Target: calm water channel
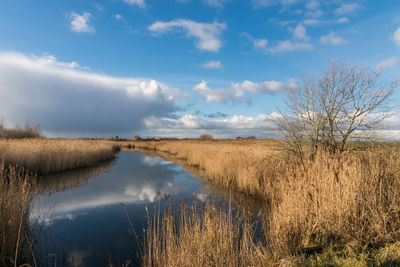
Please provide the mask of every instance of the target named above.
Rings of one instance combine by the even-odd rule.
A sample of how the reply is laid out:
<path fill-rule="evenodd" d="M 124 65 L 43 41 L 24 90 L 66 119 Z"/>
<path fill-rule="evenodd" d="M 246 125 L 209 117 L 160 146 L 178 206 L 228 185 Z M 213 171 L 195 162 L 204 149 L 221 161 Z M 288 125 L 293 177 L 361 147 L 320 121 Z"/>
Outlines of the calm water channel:
<path fill-rule="evenodd" d="M 138 248 L 138 242 L 131 232 L 128 219 L 121 203 L 125 206 L 139 237 L 139 243 L 142 244 L 143 229 L 146 228 L 147 222 L 145 206 L 152 208 L 154 197 L 159 193 L 172 195 L 176 201 L 183 198 L 192 199 L 195 195 L 200 201 L 204 199 L 205 195 L 216 190 L 207 186 L 197 177 L 177 165 L 156 156 L 149 156 L 134 152 L 121 151 L 115 161 L 103 164 L 92 168 L 40 178 L 39 183 L 41 193 L 36 200 L 31 213 L 31 220 L 40 219 L 46 237 L 41 241 L 43 253 L 47 266 L 102 266 L 106 266 L 109 261 L 120 267 L 128 261 L 132 262 L 134 266 L 139 265 Z"/>

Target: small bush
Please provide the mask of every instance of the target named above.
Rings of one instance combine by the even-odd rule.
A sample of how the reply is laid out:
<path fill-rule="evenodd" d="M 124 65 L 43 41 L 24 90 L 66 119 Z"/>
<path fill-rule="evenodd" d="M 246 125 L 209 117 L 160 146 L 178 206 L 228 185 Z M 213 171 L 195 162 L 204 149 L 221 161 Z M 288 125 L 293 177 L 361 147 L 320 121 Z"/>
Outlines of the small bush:
<path fill-rule="evenodd" d="M 212 135 L 207 134 L 204 134 L 200 135 L 199 139 L 204 140 L 213 140 L 214 139 Z"/>
<path fill-rule="evenodd" d="M 16 139 L 33 138 L 41 138 L 42 136 L 41 129 L 40 125 L 32 126 L 29 124 L 25 124 L 27 125 L 23 128 L 17 125 L 15 128 L 6 128 L 5 123 L 4 121 L 0 121 L 0 138 Z"/>

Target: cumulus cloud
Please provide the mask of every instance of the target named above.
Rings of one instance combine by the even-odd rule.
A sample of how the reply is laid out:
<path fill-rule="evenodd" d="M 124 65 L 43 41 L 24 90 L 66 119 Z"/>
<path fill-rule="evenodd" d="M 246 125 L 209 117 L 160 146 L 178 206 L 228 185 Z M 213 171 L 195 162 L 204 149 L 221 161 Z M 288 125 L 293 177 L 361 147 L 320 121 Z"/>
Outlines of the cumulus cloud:
<path fill-rule="evenodd" d="M 207 62 L 202 65 L 202 68 L 211 69 L 217 69 L 222 67 L 222 63 L 219 61 L 214 61 L 212 60 Z"/>
<path fill-rule="evenodd" d="M 357 3 L 343 3 L 341 6 L 336 9 L 335 9 L 334 13 L 339 16 L 342 16 L 347 14 L 352 13 L 360 9 L 361 7 L 362 6 Z"/>
<path fill-rule="evenodd" d="M 145 0 L 122 0 L 126 3 L 130 5 L 135 5 L 143 9 L 147 8 L 146 7 L 146 5 Z"/>
<path fill-rule="evenodd" d="M 123 18 L 124 17 L 120 14 L 115 14 L 113 17 L 117 20 L 122 20 Z"/>
<path fill-rule="evenodd" d="M 248 40 L 252 45 L 254 50 L 256 50 L 260 51 L 264 53 L 265 53 L 269 50 L 267 50 L 268 40 L 264 38 L 258 39 L 247 33 L 241 33 L 240 36 L 242 36 L 248 39 Z"/>
<path fill-rule="evenodd" d="M 400 26 L 394 33 L 392 37 L 392 38 L 396 44 L 396 45 L 400 46 Z"/>
<path fill-rule="evenodd" d="M 245 97 L 244 91 L 238 91 L 234 89 L 236 88 L 224 88 L 212 89 L 208 87 L 207 82 L 203 80 L 203 81 L 192 88 L 193 90 L 203 96 L 207 102 L 219 102 L 221 103 L 229 101 L 237 102 L 238 101 L 242 101 Z M 248 98 L 247 101 L 251 101 Z"/>
<path fill-rule="evenodd" d="M 270 48 L 269 51 L 270 53 L 274 54 L 278 53 L 277 54 L 286 52 L 299 51 L 306 51 L 313 50 L 314 48 L 312 44 L 303 42 L 295 42 L 288 40 L 284 40 L 286 41 L 281 41 L 275 46 Z"/>
<path fill-rule="evenodd" d="M 314 49 L 313 45 L 307 42 L 309 38 L 307 34 L 306 29 L 303 25 L 299 24 L 294 28 L 289 28 L 293 35 L 294 40 L 289 40 L 279 41 L 273 46 L 268 46 L 268 39 L 258 39 L 254 37 L 247 33 L 241 33 L 240 35 L 248 39 L 252 44 L 254 50 L 260 51 L 264 54 L 270 53 L 271 54 L 276 54 L 295 51 L 305 51 Z"/>
<path fill-rule="evenodd" d="M 320 2 L 316 0 L 311 0 L 306 3 L 306 8 L 310 10 L 318 10 L 320 6 Z"/>
<path fill-rule="evenodd" d="M 219 103 L 233 102 L 234 103 L 246 101 L 249 105 L 251 103 L 250 99 L 245 93 L 253 93 L 270 94 L 281 91 L 284 91 L 294 86 L 292 83 L 286 84 L 276 81 L 267 81 L 258 83 L 250 81 L 245 81 L 241 83 L 232 83 L 230 87 L 224 88 L 212 89 L 208 86 L 206 81 L 203 81 L 192 88 L 196 92 L 203 96 L 207 102 L 221 102 Z"/>
<path fill-rule="evenodd" d="M 40 124 L 45 131 L 64 136 L 79 136 L 86 135 L 109 136 L 109 134 L 129 134 L 133 131 L 143 129 L 143 119 L 148 116 L 168 116 L 176 111 L 175 100 L 183 96 L 181 92 L 154 80 L 139 78 L 121 78 L 95 73 L 82 68 L 76 63 L 67 63 L 58 61 L 52 56 L 39 57 L 13 53 L 0 53 L 0 112 L 0 116 L 13 124 L 24 124 L 29 121 L 35 124 Z"/>
<path fill-rule="evenodd" d="M 347 23 L 349 22 L 349 19 L 346 17 L 342 17 L 338 19 L 337 18 L 336 23 L 342 24 L 345 23 Z"/>
<path fill-rule="evenodd" d="M 218 138 L 233 138 L 237 136 L 251 136 L 266 137 L 267 134 L 266 129 L 274 127 L 273 119 L 280 115 L 276 113 L 272 113 L 270 114 L 260 114 L 256 116 L 252 116 L 234 115 L 229 118 L 209 120 L 193 115 L 185 115 L 177 119 L 150 117 L 145 120 L 147 127 L 159 135 L 166 136 L 198 137 L 201 133 L 208 133 Z"/>
<path fill-rule="evenodd" d="M 328 34 L 320 37 L 320 39 L 321 43 L 325 44 L 334 45 L 343 45 L 348 43 L 348 41 L 338 36 L 333 32 L 331 32 Z"/>
<path fill-rule="evenodd" d="M 284 7 L 290 6 L 301 1 L 302 0 L 251 0 L 251 5 L 255 8 L 270 7 L 268 6 L 280 5 Z"/>
<path fill-rule="evenodd" d="M 204 3 L 210 6 L 217 7 L 221 7 L 230 0 L 203 0 Z"/>
<path fill-rule="evenodd" d="M 379 71 L 380 71 L 385 68 L 388 68 L 393 67 L 397 65 L 399 61 L 399 58 L 395 56 L 393 56 L 381 61 L 376 65 L 376 69 Z"/>
<path fill-rule="evenodd" d="M 196 39 L 196 45 L 198 49 L 203 50 L 214 52 L 218 52 L 222 46 L 222 41 L 221 43 L 220 37 L 222 33 L 226 28 L 226 24 L 224 23 L 212 22 L 214 23 L 202 23 L 184 19 L 176 19 L 168 22 L 158 21 L 149 26 L 148 30 L 154 33 L 161 34 L 173 31 L 180 30 L 185 31 L 188 36 Z"/>
<path fill-rule="evenodd" d="M 293 29 L 289 29 L 292 31 L 293 35 L 294 38 L 300 40 L 308 40 L 309 38 L 309 36 L 307 34 L 306 29 L 303 25 L 299 24 Z"/>
<path fill-rule="evenodd" d="M 305 19 L 303 22 L 304 25 L 309 26 L 317 26 L 322 24 L 326 22 L 321 20 L 315 19 Z"/>
<path fill-rule="evenodd" d="M 93 33 L 95 30 L 91 23 L 91 20 L 92 16 L 90 13 L 86 12 L 81 15 L 75 12 L 71 12 L 69 16 L 70 22 L 70 29 L 75 32 L 82 33 Z"/>

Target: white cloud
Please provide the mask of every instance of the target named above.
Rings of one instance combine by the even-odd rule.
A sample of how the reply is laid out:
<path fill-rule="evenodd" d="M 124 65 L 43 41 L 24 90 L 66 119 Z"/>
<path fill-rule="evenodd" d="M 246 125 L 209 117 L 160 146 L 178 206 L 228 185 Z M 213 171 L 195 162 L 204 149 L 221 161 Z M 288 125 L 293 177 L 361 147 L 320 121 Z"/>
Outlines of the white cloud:
<path fill-rule="evenodd" d="M 348 23 L 349 21 L 350 20 L 346 17 L 342 17 L 338 19 L 337 18 L 336 23 L 342 24 L 343 23 Z"/>
<path fill-rule="evenodd" d="M 126 3 L 130 5 L 136 5 L 141 8 L 144 9 L 146 8 L 146 5 L 145 0 L 122 0 Z"/>
<path fill-rule="evenodd" d="M 2 117 L 12 124 L 24 125 L 28 120 L 34 124 L 40 124 L 45 131 L 55 135 L 72 136 L 76 135 L 83 136 L 91 135 L 104 136 L 128 134 L 135 130 L 143 129 L 143 119 L 148 116 L 169 116 L 176 111 L 175 100 L 183 95 L 178 89 L 173 89 L 157 81 L 148 79 L 124 78 L 115 77 L 96 73 L 80 68 L 77 63 L 67 63 L 58 61 L 53 57 L 44 57 L 28 56 L 16 53 L 0 53 L 0 113 Z"/>
<path fill-rule="evenodd" d="M 304 40 L 308 40 L 309 38 L 309 36 L 307 34 L 306 29 L 303 25 L 299 24 L 293 29 L 289 29 L 292 31 L 294 39 Z"/>
<path fill-rule="evenodd" d="M 316 0 L 311 0 L 307 2 L 306 7 L 307 9 L 312 10 L 316 10 L 320 7 L 320 3 Z"/>
<path fill-rule="evenodd" d="M 222 33 L 226 28 L 226 23 L 219 23 L 215 22 L 211 23 L 201 23 L 190 20 L 182 19 L 176 19 L 168 22 L 164 22 L 160 21 L 154 23 L 148 27 L 149 31 L 160 34 L 176 30 L 182 29 L 186 32 L 189 37 L 194 37 L 196 40 L 196 45 L 198 49 L 207 51 L 218 52 L 222 46 L 221 40 L 219 39 Z"/>
<path fill-rule="evenodd" d="M 264 53 L 268 52 L 267 51 L 268 40 L 264 38 L 259 39 L 255 38 L 249 34 L 247 33 L 241 33 L 240 35 L 246 38 L 252 43 L 253 49 L 260 51 Z"/>
<path fill-rule="evenodd" d="M 348 43 L 348 41 L 338 36 L 333 32 L 331 32 L 328 34 L 323 36 L 322 35 L 320 39 L 321 43 L 325 44 L 336 45 L 343 45 Z"/>
<path fill-rule="evenodd" d="M 352 13 L 360 9 L 361 7 L 362 6 L 356 3 L 344 3 L 339 7 L 336 9 L 335 9 L 334 13 L 339 16 L 345 15 L 347 14 Z"/>
<path fill-rule="evenodd" d="M 217 7 L 221 7 L 230 0 L 203 0 L 204 3 L 210 6 Z"/>
<path fill-rule="evenodd" d="M 259 49 L 262 50 L 266 49 L 266 48 L 268 44 L 268 40 L 266 39 L 254 39 L 253 41 L 253 45 L 255 49 Z"/>
<path fill-rule="evenodd" d="M 220 61 L 216 61 L 210 60 L 212 61 L 207 62 L 202 65 L 202 68 L 215 69 L 221 68 L 222 66 L 221 62 Z"/>
<path fill-rule="evenodd" d="M 176 119 L 166 118 L 149 117 L 145 121 L 147 128 L 152 130 L 156 135 L 163 136 L 196 137 L 198 137 L 200 134 L 205 133 L 211 134 L 217 138 L 234 138 L 237 136 L 251 136 L 266 137 L 267 133 L 266 129 L 274 127 L 273 119 L 280 115 L 276 113 L 272 113 L 270 114 L 260 114 L 256 116 L 251 116 L 235 115 L 229 118 L 221 119 L 208 120 L 192 115 L 188 114 Z"/>
<path fill-rule="evenodd" d="M 224 103 L 228 101 L 236 102 L 245 100 L 245 92 L 242 90 L 236 90 L 236 88 L 224 88 L 212 89 L 208 87 L 207 82 L 203 80 L 203 81 L 192 88 L 192 90 L 198 93 L 204 97 L 207 102 L 217 102 Z M 249 99 L 246 100 L 249 101 Z"/>
<path fill-rule="evenodd" d="M 303 22 L 304 25 L 311 26 L 317 26 L 321 24 L 326 23 L 324 21 L 316 19 L 305 19 Z"/>
<path fill-rule="evenodd" d="M 123 16 L 120 14 L 116 14 L 113 16 L 116 20 L 120 20 L 123 19 Z"/>
<path fill-rule="evenodd" d="M 397 65 L 399 61 L 399 58 L 394 56 L 388 58 L 384 60 L 383 60 L 376 65 L 376 69 L 379 71 L 380 71 L 385 68 L 388 68 L 393 67 Z"/>
<path fill-rule="evenodd" d="M 395 41 L 396 45 L 400 46 L 400 26 L 394 33 L 392 37 L 393 40 Z"/>
<path fill-rule="evenodd" d="M 287 40 L 283 41 L 281 41 L 275 46 L 270 48 L 269 51 L 269 52 L 273 54 L 278 53 L 290 52 L 295 51 L 306 51 L 313 50 L 314 48 L 312 44 L 301 42 L 294 42 Z"/>
<path fill-rule="evenodd" d="M 71 12 L 69 16 L 70 22 L 70 29 L 75 32 L 82 33 L 93 33 L 95 30 L 93 26 L 91 24 L 91 20 L 92 16 L 90 13 L 86 12 L 81 15 L 75 12 Z"/>
<path fill-rule="evenodd" d="M 251 5 L 255 8 L 270 7 L 268 6 L 280 5 L 284 7 L 287 7 L 292 5 L 301 1 L 302 0 L 251 0 Z"/>
<path fill-rule="evenodd" d="M 203 81 L 192 88 L 196 92 L 203 96 L 207 102 L 221 102 L 219 103 L 233 102 L 234 103 L 246 101 L 249 105 L 251 103 L 250 99 L 245 93 L 253 93 L 270 94 L 281 91 L 284 91 L 293 86 L 295 86 L 292 83 L 286 84 L 276 81 L 267 81 L 258 83 L 250 81 L 245 81 L 241 83 L 232 83 L 230 87 L 224 88 L 212 89 L 208 87 L 207 82 L 203 80 Z"/>

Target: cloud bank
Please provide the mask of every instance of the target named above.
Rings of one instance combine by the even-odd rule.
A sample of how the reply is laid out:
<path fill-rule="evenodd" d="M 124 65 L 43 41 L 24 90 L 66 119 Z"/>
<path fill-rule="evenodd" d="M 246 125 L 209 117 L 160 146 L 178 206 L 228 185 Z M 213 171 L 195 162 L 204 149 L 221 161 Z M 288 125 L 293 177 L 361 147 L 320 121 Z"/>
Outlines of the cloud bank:
<path fill-rule="evenodd" d="M 277 92 L 284 91 L 290 88 L 296 86 L 292 83 L 286 84 L 276 81 L 254 82 L 246 80 L 241 83 L 232 83 L 230 87 L 224 88 L 212 89 L 208 86 L 206 81 L 203 81 L 192 88 L 196 92 L 200 94 L 208 102 L 217 102 L 222 103 L 231 102 L 236 103 L 246 101 L 249 105 L 251 102 L 250 98 L 245 93 L 252 93 L 271 94 Z"/>
<path fill-rule="evenodd" d="M 58 61 L 52 56 L 37 57 L 16 53 L 0 53 L 0 118 L 5 118 L 9 123 L 23 125 L 28 121 L 34 124 L 40 124 L 45 131 L 56 135 L 69 136 L 95 135 L 100 136 L 115 134 L 130 133 L 136 130 L 141 130 L 145 126 L 143 122 L 145 117 L 154 116 L 168 117 L 177 110 L 175 100 L 183 95 L 178 89 L 174 89 L 154 80 L 138 78 L 121 78 L 95 73 L 81 67 L 75 62 L 69 63 Z"/>
<path fill-rule="evenodd" d="M 251 116 L 235 115 L 229 118 L 208 120 L 195 115 L 188 114 L 176 119 L 151 117 L 145 119 L 145 123 L 148 129 L 152 129 L 153 134 L 158 136 L 199 137 L 200 134 L 205 133 L 211 134 L 215 137 L 220 138 L 230 138 L 238 136 L 246 137 L 251 136 L 264 137 L 268 136 L 267 128 L 268 129 L 274 126 L 273 119 L 280 115 L 276 113 L 272 113 L 270 114 L 260 114 L 253 117 Z"/>

